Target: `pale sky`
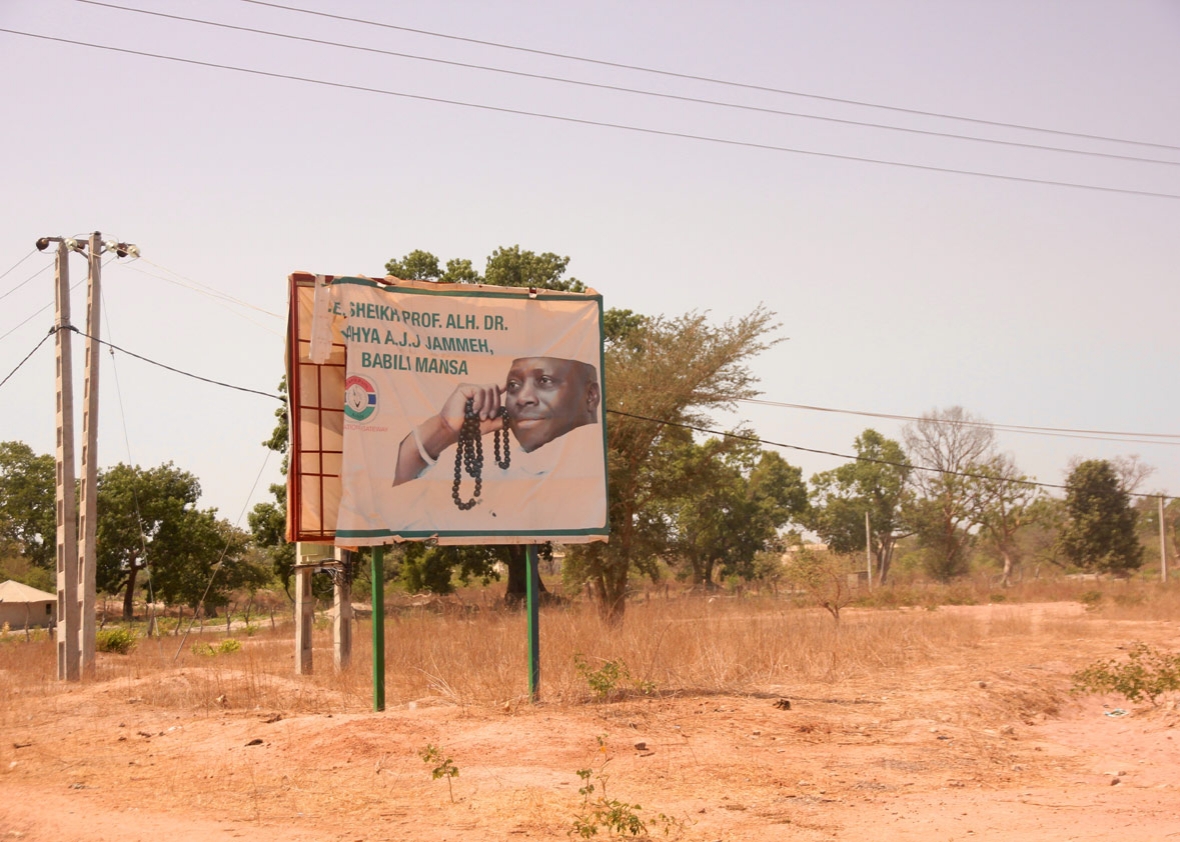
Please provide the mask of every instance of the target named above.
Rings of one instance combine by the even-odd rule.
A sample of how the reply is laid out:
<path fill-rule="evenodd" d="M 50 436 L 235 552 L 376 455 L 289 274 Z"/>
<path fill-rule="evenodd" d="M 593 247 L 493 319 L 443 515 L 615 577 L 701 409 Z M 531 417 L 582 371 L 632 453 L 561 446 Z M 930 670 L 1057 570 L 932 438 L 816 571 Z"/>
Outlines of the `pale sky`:
<path fill-rule="evenodd" d="M 498 245 L 570 256 L 569 272 L 602 294 L 605 305 L 652 315 L 706 311 L 720 323 L 764 304 L 777 313 L 785 342 L 752 362 L 765 400 L 908 417 L 955 405 L 996 424 L 1117 432 L 1100 440 L 1000 431 L 997 441 L 1030 476 L 1061 484 L 1069 459 L 1136 455 L 1158 469 L 1141 490 L 1180 493 L 1180 393 L 1175 372 L 1180 309 L 1180 5 L 1170 0 L 978 0 L 974 2 L 405 2 L 285 0 L 282 4 L 388 25 L 339 20 L 241 0 L 121 0 L 125 6 L 368 48 L 367 52 L 145 15 L 78 0 L 0 0 L 0 28 L 44 37 L 0 33 L 0 274 L 0 380 L 10 374 L 52 327 L 53 252 L 29 254 L 37 237 L 102 235 L 140 245 L 144 259 L 104 267 L 104 338 L 129 351 L 213 380 L 273 394 L 282 375 L 287 274 L 293 272 L 382 275 L 385 261 L 417 248 L 482 264 Z M 121 353 L 102 355 L 99 464 L 171 462 L 200 477 L 206 505 L 235 523 L 279 478 L 279 459 L 260 445 L 273 428 L 275 401 L 186 378 Z M 866 425 L 899 440 L 903 421 L 745 404 L 719 428 L 747 420 L 765 440 L 845 454 Z M 53 348 L 49 340 L 0 388 L 0 440 L 22 439 L 40 453 L 54 452 Z M 331 83 L 325 85 L 44 40 L 49 37 Z M 807 476 L 842 464 L 839 458 L 781 449 Z M 542 79 L 428 62 L 426 58 L 512 70 Z M 85 298 L 81 285 L 73 294 L 74 324 L 84 328 Z M 648 91 L 661 97 L 558 82 L 557 78 Z M 784 112 L 916 130 L 900 131 L 768 112 Z M 72 258 L 73 281 L 85 279 L 84 259 Z"/>

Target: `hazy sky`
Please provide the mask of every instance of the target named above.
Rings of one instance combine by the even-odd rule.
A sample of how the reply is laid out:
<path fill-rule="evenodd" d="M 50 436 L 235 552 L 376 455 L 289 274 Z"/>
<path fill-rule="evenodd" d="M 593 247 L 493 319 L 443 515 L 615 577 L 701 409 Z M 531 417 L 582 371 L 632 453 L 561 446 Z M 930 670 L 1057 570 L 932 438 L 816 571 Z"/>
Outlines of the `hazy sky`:
<path fill-rule="evenodd" d="M 753 362 L 765 400 L 908 417 L 955 405 L 996 424 L 1118 432 L 1100 439 L 999 432 L 999 443 L 1027 474 L 1061 484 L 1069 458 L 1136 454 L 1158 469 L 1142 489 L 1180 493 L 1180 396 L 1175 369 L 1180 311 L 1180 5 L 1172 0 L 1018 0 L 854 2 L 407 2 L 284 0 L 287 4 L 385 25 L 341 20 L 243 0 L 123 0 L 127 6 L 365 48 L 316 44 L 131 12 L 78 0 L 0 0 L 0 28 L 44 37 L 0 33 L 0 379 L 9 375 L 52 327 L 52 252 L 30 254 L 37 237 L 102 234 L 140 245 L 144 259 L 104 267 L 104 338 L 136 354 L 209 378 L 273 394 L 282 375 L 287 274 L 293 271 L 380 275 L 386 260 L 419 248 L 482 265 L 499 245 L 570 256 L 569 272 L 602 294 L 606 305 L 654 315 L 707 310 L 718 323 L 764 305 L 776 312 L 786 341 Z M 122 353 L 102 356 L 99 463 L 175 464 L 199 476 L 209 505 L 234 522 L 279 479 L 279 459 L 260 445 L 274 427 L 274 400 L 185 378 Z M 899 439 L 903 421 L 749 404 L 716 419 L 720 428 L 746 419 L 765 440 L 846 454 L 866 425 Z M 0 440 L 21 439 L 43 454 L 54 452 L 53 347 L 49 340 L 0 388 Z M 784 448 L 782 455 L 810 475 L 842 460 Z M 44 39 L 51 38 L 186 59 L 188 63 Z M 84 326 L 83 286 L 73 297 L 75 325 Z M 73 281 L 85 279 L 84 259 L 72 258 Z"/>

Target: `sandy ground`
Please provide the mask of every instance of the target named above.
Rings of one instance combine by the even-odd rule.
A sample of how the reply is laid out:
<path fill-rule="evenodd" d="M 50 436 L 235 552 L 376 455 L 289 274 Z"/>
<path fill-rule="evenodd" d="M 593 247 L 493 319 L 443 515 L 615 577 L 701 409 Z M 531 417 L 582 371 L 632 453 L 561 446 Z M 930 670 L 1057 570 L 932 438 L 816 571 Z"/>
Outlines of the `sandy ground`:
<path fill-rule="evenodd" d="M 690 840 L 1022 840 L 1180 840 L 1180 707 L 1174 694 L 1155 707 L 1113 698 L 1069 696 L 1069 673 L 1094 659 L 1111 657 L 1133 639 L 1175 650 L 1176 628 L 1162 623 L 1109 623 L 1109 634 L 1075 640 L 995 638 L 950 660 L 861 684 L 767 687 L 754 694 L 637 698 L 605 704 L 463 707 L 428 698 L 379 713 L 342 714 L 220 710 L 181 713 L 145 705 L 128 682 L 74 685 L 0 735 L 0 839 L 51 842 L 138 840 L 183 842 L 239 838 L 266 841 L 573 839 L 579 815 L 591 824 L 577 771 L 590 768 L 592 781 L 646 822 L 651 836 Z M 428 743 L 440 747 L 459 777 L 434 779 L 419 753 Z M 986 622 L 995 612 L 1064 610 L 1060 607 L 993 606 L 969 610 Z M 598 837 L 610 835 L 599 820 Z"/>

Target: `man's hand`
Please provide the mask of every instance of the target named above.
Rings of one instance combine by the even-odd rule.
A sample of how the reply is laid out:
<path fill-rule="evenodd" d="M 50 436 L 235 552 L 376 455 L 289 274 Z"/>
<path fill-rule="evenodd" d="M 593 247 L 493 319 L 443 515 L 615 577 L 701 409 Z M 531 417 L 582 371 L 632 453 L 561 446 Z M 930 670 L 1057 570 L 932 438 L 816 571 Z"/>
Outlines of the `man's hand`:
<path fill-rule="evenodd" d="M 499 385 L 460 384 L 444 403 L 438 414 L 429 418 L 403 439 L 399 446 L 393 486 L 397 486 L 418 477 L 426 467 L 436 461 L 443 450 L 457 442 L 465 417 L 466 404 L 469 398 L 472 402 L 472 410 L 480 417 L 480 436 L 501 428 L 501 398 L 505 388 Z"/>
<path fill-rule="evenodd" d="M 437 417 L 453 432 L 454 438 L 448 445 L 457 441 L 459 431 L 465 419 L 466 402 L 469 398 L 472 402 L 472 409 L 480 418 L 482 436 L 500 427 L 501 398 L 504 392 L 503 386 L 495 384 L 480 385 L 472 384 L 460 384 L 444 404 Z M 437 454 L 431 452 L 432 457 L 437 459 Z"/>

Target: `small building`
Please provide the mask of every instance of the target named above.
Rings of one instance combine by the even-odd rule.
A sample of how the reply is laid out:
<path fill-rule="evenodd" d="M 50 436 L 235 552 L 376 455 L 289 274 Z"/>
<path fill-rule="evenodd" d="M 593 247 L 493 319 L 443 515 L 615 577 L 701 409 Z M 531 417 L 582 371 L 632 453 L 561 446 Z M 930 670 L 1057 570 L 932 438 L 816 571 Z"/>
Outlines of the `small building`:
<path fill-rule="evenodd" d="M 0 583 L 0 627 L 7 624 L 10 629 L 19 629 L 52 626 L 56 620 L 56 595 L 39 590 L 11 580 Z"/>

